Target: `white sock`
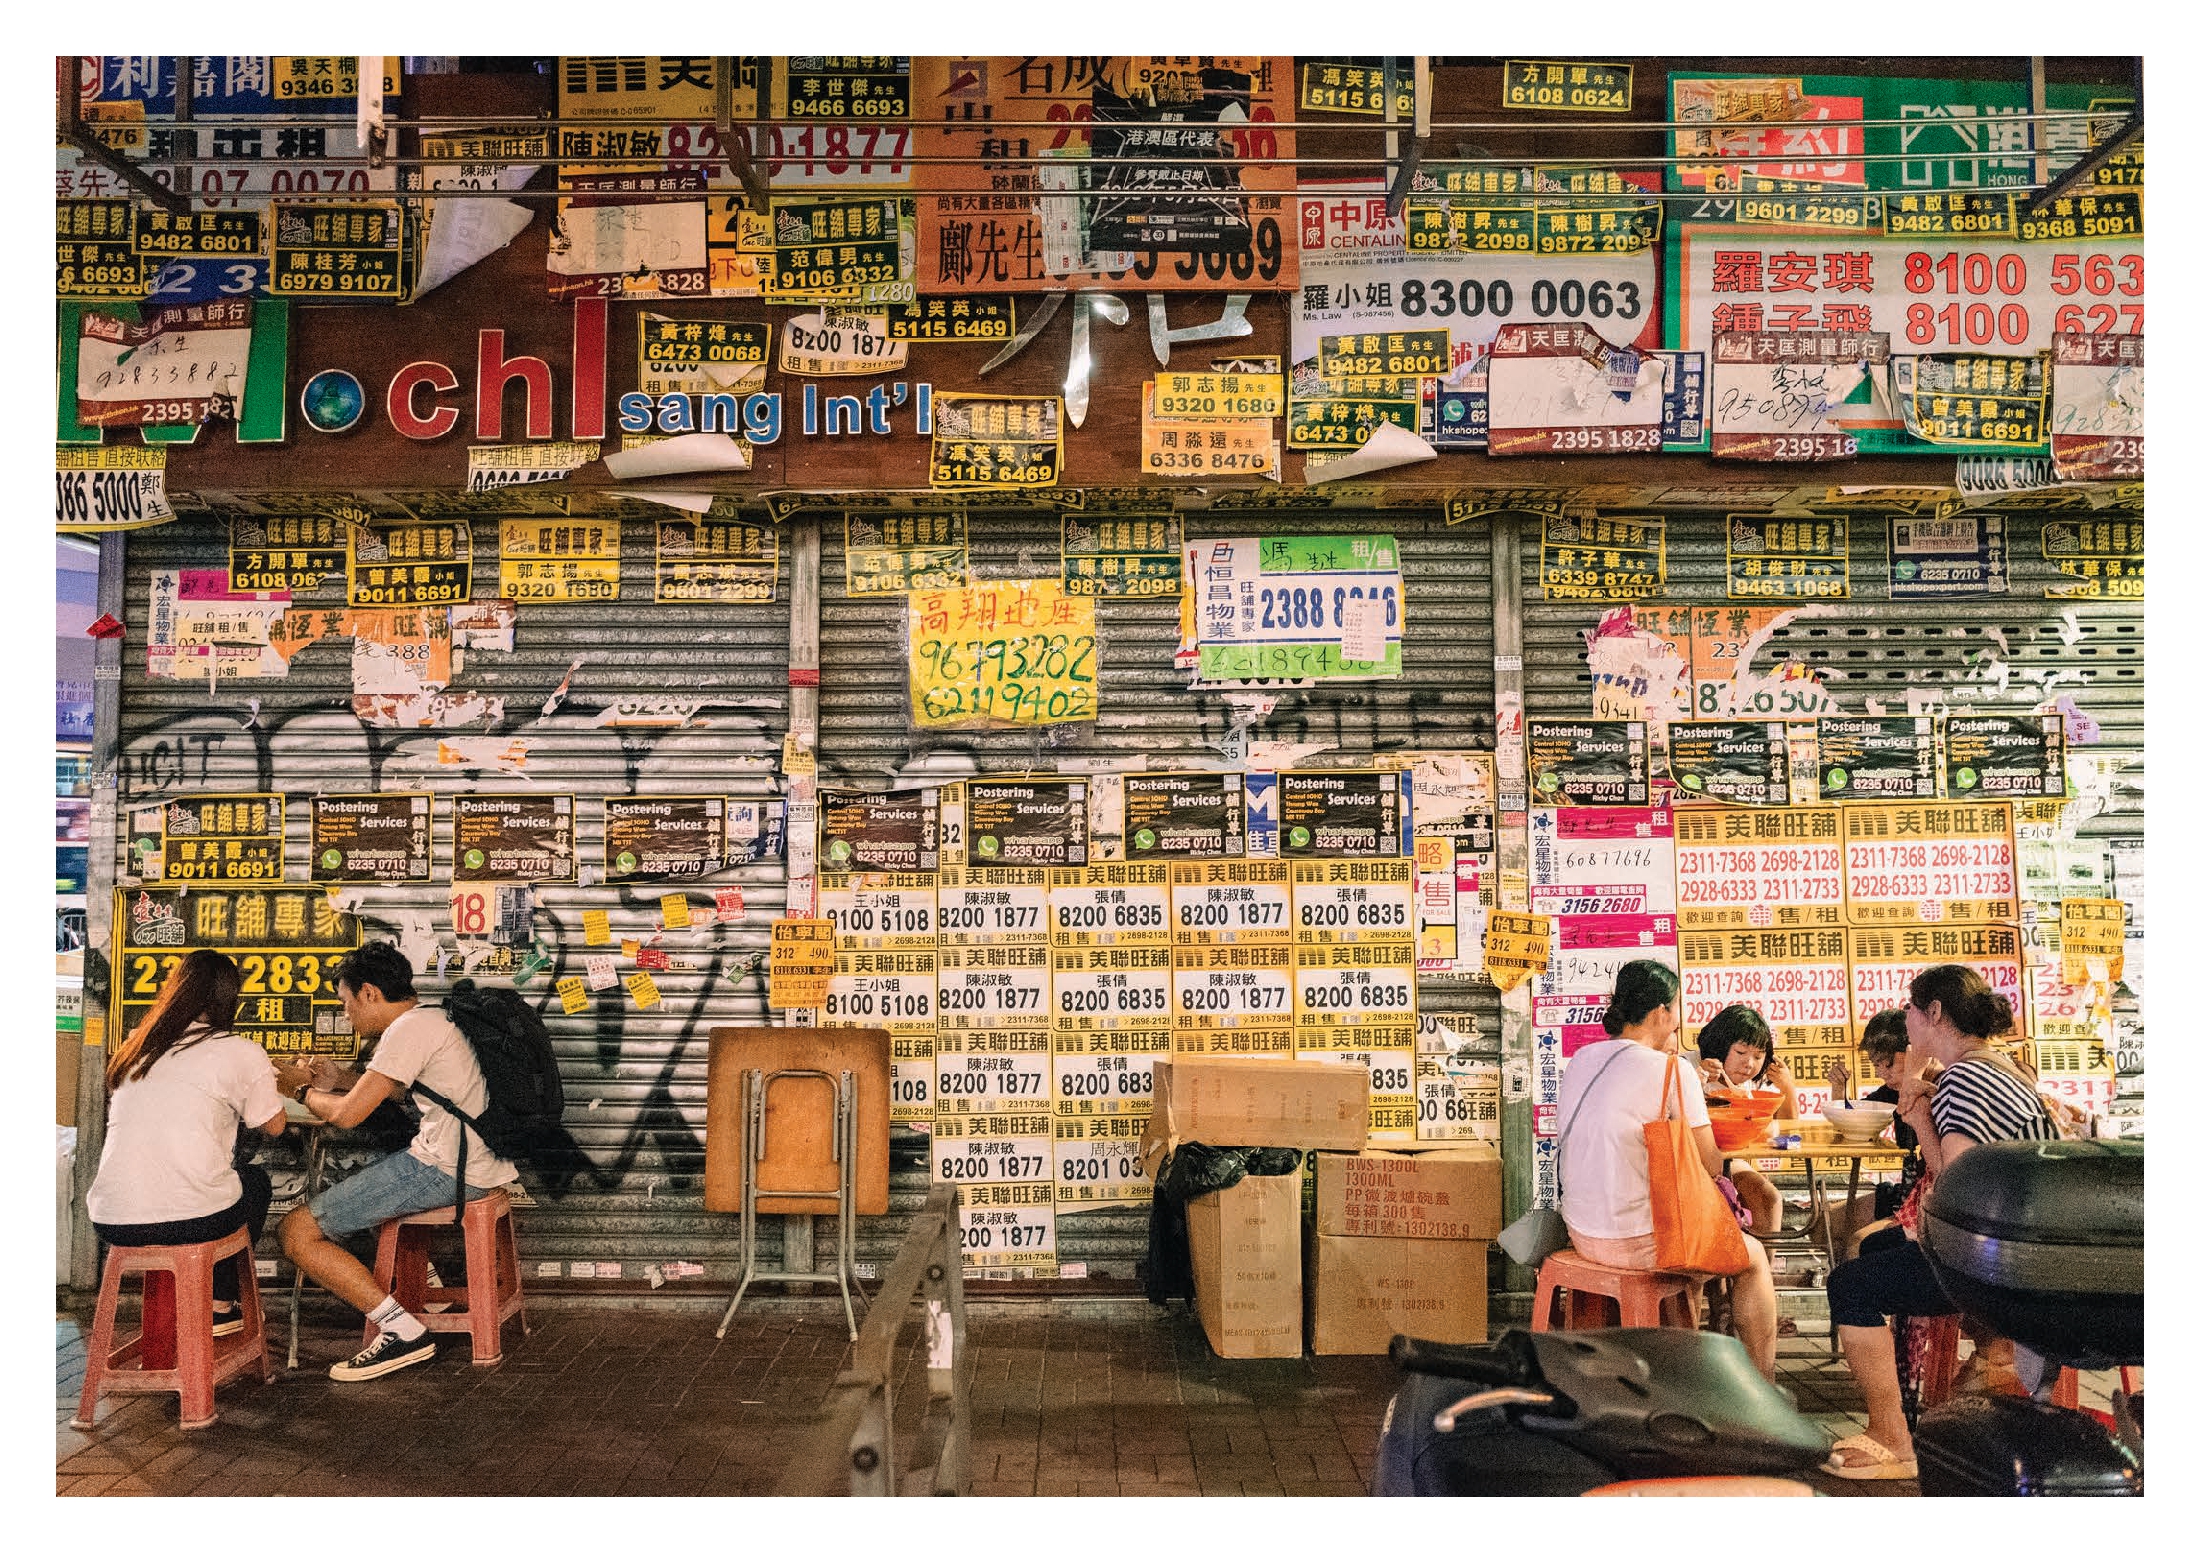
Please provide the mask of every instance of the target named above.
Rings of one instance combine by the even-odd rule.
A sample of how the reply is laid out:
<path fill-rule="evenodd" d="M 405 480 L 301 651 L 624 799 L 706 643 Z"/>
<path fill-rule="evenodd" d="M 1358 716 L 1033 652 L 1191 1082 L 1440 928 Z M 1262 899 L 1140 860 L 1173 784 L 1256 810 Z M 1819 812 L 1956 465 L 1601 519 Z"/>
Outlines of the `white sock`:
<path fill-rule="evenodd" d="M 403 1340 L 409 1341 L 419 1337 L 427 1330 L 418 1318 L 406 1311 L 392 1295 L 367 1314 L 367 1319 L 380 1330 L 393 1333 Z"/>

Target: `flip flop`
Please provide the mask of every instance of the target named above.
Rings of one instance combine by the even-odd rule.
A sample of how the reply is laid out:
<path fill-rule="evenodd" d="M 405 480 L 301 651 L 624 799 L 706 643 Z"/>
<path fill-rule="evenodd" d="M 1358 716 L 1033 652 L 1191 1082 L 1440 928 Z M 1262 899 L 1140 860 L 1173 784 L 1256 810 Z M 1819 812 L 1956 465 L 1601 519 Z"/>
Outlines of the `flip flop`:
<path fill-rule="evenodd" d="M 1851 1480 L 1902 1480 L 1917 1478 L 1916 1459 L 1899 1459 L 1883 1444 L 1869 1435 L 1860 1433 L 1835 1442 L 1826 1461 L 1820 1465 L 1822 1471 L 1836 1477 Z M 1847 1464 L 1838 1460 L 1836 1454 L 1852 1450 L 1863 1454 L 1865 1461 Z"/>

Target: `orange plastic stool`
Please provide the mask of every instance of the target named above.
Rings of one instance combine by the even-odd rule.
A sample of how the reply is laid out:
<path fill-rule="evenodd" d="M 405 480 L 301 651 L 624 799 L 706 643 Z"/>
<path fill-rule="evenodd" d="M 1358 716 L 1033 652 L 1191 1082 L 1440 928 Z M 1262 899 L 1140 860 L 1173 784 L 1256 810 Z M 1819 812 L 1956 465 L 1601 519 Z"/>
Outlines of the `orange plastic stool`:
<path fill-rule="evenodd" d="M 1697 1325 L 1692 1302 L 1693 1290 L 1704 1281 L 1696 1276 L 1617 1268 L 1594 1262 L 1568 1249 L 1549 1255 L 1540 1266 L 1531 1326 L 1532 1332 L 1614 1326 L 1639 1328 L 1667 1326 L 1694 1329 Z"/>
<path fill-rule="evenodd" d="M 178 1392 L 183 1429 L 198 1429 L 215 1423 L 214 1388 L 244 1369 L 255 1369 L 264 1383 L 276 1380 L 267 1351 L 251 1238 L 241 1229 L 220 1240 L 197 1244 L 110 1248 L 95 1313 L 79 1407 L 71 1422 L 77 1429 L 92 1429 L 99 1397 L 111 1393 Z M 244 1325 L 240 1332 L 217 1339 L 213 1336 L 212 1273 L 217 1262 L 242 1258 L 239 1305 Z M 115 1343 L 116 1314 L 124 1275 L 142 1274 L 143 1308 L 138 1331 L 119 1347 Z"/>
<path fill-rule="evenodd" d="M 467 1203 L 461 1226 L 467 1270 L 464 1286 L 431 1288 L 426 1281 L 430 1229 L 453 1224 L 453 1209 L 443 1208 L 384 1222 L 379 1230 L 374 1272 L 377 1283 L 389 1291 L 431 1331 L 469 1333 L 473 1364 L 490 1365 L 501 1360 L 501 1326 L 516 1315 L 525 1335 L 528 1331 L 508 1193 L 495 1188 Z M 431 1314 L 422 1308 L 431 1297 L 464 1308 Z M 377 1329 L 368 1322 L 362 1342 L 371 1343 Z"/>

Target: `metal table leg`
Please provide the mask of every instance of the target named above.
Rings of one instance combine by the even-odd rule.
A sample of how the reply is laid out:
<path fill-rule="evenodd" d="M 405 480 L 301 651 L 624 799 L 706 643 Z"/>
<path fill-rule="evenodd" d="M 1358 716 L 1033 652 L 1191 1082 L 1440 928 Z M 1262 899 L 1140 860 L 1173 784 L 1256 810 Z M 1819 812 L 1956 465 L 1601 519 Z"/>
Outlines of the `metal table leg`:
<path fill-rule="evenodd" d="M 319 1194 L 325 1163 L 324 1141 L 325 1127 L 313 1127 L 305 1130 L 304 1149 L 304 1164 L 306 1179 L 305 1202 Z M 303 1269 L 294 1264 L 290 1308 L 290 1327 L 286 1369 L 298 1369 L 298 1351 L 303 1280 Z"/>

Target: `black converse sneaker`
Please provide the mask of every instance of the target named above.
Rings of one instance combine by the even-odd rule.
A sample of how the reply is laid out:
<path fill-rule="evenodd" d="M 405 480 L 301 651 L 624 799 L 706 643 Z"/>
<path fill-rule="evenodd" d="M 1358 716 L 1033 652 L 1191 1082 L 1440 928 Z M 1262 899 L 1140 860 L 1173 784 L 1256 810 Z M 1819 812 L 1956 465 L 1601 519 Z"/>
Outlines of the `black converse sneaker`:
<path fill-rule="evenodd" d="M 332 1366 L 329 1375 L 336 1382 L 365 1382 L 434 1357 L 435 1349 L 432 1335 L 426 1331 L 412 1340 L 401 1339 L 392 1330 L 382 1330 L 373 1344 L 349 1360 Z"/>
<path fill-rule="evenodd" d="M 213 1337 L 220 1338 L 242 1332 L 245 1326 L 240 1305 L 233 1304 L 226 1306 L 217 1303 L 212 1309 L 212 1322 L 211 1333 Z"/>

